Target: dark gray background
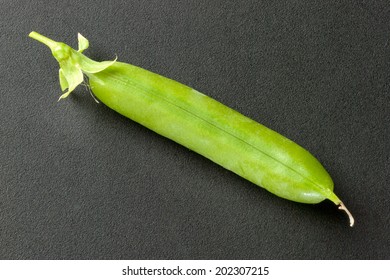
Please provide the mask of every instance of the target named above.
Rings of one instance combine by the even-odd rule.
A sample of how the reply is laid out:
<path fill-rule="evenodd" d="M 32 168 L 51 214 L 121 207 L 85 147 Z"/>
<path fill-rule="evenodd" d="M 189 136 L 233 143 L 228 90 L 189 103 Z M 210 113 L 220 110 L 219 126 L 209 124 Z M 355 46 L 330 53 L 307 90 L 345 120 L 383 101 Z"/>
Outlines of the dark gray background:
<path fill-rule="evenodd" d="M 11 259 L 390 259 L 390 147 L 390 5 L 388 1 L 160 1 L 28 1 L 2 0 L 0 12 L 0 118 L 0 259 Z M 59 102 L 58 64 L 45 46 L 27 37 L 32 30 L 76 47 L 78 31 L 90 40 L 90 49 L 85 53 L 95 60 L 109 60 L 117 55 L 120 61 L 131 63 L 172 78 L 197 89 L 292 139 L 313 153 L 333 176 L 336 192 L 355 216 L 357 226 L 349 228 L 347 217 L 330 202 L 313 205 L 300 204 L 281 199 L 227 171 L 204 158 L 94 102 L 87 90 L 81 86 L 67 99 Z"/>

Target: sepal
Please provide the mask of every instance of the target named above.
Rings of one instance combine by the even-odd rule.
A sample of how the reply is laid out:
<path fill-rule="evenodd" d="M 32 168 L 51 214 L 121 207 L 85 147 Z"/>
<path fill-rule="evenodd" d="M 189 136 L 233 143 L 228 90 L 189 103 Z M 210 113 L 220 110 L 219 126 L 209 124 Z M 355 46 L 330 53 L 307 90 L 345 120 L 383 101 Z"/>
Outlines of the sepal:
<path fill-rule="evenodd" d="M 63 73 L 63 71 L 60 67 L 59 72 L 59 78 L 61 89 L 62 91 L 66 90 L 69 86 L 67 81 Z"/>
<path fill-rule="evenodd" d="M 84 36 L 79 33 L 78 34 L 78 52 L 82 53 L 83 51 L 89 47 L 89 42 Z"/>
<path fill-rule="evenodd" d="M 36 32 L 31 32 L 29 36 L 46 45 L 51 49 L 53 55 L 60 65 L 59 76 L 60 87 L 62 91 L 68 90 L 60 96 L 59 100 L 67 97 L 77 86 L 83 82 L 84 78 L 83 72 L 89 74 L 97 73 L 102 71 L 116 62 L 117 58 L 112 61 L 97 62 L 86 57 L 82 52 L 89 47 L 89 41 L 78 32 L 78 49 L 77 51 L 65 44 L 60 42 L 54 41 Z"/>
<path fill-rule="evenodd" d="M 77 86 L 83 82 L 83 74 L 80 68 L 73 64 L 71 60 L 66 60 L 59 64 L 61 68 L 59 72 L 63 74 L 63 81 L 66 80 L 66 84 L 64 84 L 64 87 L 67 83 L 67 88 L 68 88 L 67 92 L 66 92 L 60 96 L 59 100 L 67 97 Z M 63 88 L 63 86 L 60 87 Z"/>
<path fill-rule="evenodd" d="M 117 58 L 111 61 L 107 61 L 97 62 L 85 56 L 83 56 L 80 60 L 79 62 L 81 70 L 84 72 L 89 73 L 91 74 L 100 72 L 104 70 L 116 62 Z"/>

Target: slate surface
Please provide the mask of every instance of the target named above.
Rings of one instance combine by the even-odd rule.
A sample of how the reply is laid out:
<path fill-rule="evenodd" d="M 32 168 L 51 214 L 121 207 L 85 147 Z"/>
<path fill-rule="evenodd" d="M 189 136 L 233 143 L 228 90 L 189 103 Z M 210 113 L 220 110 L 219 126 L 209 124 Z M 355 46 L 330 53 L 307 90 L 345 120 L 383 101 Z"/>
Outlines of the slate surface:
<path fill-rule="evenodd" d="M 388 1 L 197 1 L 28 1 L 2 0 L 0 12 L 0 142 L 0 259 L 390 259 L 390 254 L 390 127 L 390 6 Z M 90 40 L 90 49 L 85 53 L 95 60 L 108 60 L 117 55 L 120 61 L 131 63 L 172 78 L 199 90 L 292 139 L 310 151 L 323 163 L 334 179 L 336 192 L 356 217 L 356 226 L 349 229 L 347 217 L 329 202 L 313 205 L 305 205 L 283 200 L 261 189 L 192 152 L 115 113 L 101 104 L 96 104 L 84 87 L 79 87 L 67 100 L 59 101 L 58 65 L 47 48 L 26 36 L 33 30 L 76 47 L 78 31 Z"/>

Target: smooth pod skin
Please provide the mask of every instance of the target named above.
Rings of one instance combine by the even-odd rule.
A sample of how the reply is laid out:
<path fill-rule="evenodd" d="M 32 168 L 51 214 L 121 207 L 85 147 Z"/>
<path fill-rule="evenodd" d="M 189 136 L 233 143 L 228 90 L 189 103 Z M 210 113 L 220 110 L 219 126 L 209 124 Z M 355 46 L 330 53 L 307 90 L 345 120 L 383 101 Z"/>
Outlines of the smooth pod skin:
<path fill-rule="evenodd" d="M 48 45 L 61 66 L 60 75 L 61 89 L 69 89 L 62 97 L 66 97 L 83 79 L 79 77 L 84 73 L 88 78 L 91 92 L 103 103 L 115 111 L 172 140 L 202 155 L 216 163 L 280 197 L 297 202 L 314 204 L 329 199 L 348 213 L 351 227 L 354 221 L 352 216 L 341 201 L 333 192 L 333 181 L 319 161 L 303 148 L 287 138 L 207 96 L 187 86 L 144 69 L 128 64 L 115 61 L 95 62 L 81 54 L 88 45 L 88 41 L 79 34 L 79 50 L 75 51 L 65 44 L 53 41 L 33 31 L 29 36 Z"/>

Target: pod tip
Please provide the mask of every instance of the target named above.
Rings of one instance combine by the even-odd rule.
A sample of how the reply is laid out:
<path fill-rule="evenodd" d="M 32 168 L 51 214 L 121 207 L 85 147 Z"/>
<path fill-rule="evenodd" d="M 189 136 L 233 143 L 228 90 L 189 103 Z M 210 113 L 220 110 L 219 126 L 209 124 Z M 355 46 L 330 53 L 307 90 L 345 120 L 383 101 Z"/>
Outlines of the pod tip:
<path fill-rule="evenodd" d="M 343 202 L 340 201 L 338 209 L 346 212 L 349 218 L 350 223 L 350 227 L 353 227 L 355 222 L 355 221 L 352 215 L 343 203 Z"/>

